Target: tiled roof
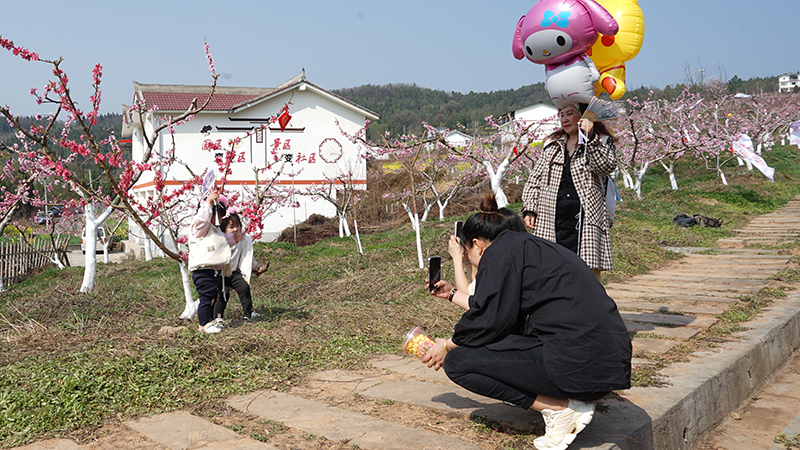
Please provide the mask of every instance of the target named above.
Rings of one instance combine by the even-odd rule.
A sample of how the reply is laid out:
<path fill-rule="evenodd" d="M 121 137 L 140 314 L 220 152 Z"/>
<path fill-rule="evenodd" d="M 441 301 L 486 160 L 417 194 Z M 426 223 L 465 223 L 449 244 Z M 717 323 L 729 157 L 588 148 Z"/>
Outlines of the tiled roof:
<path fill-rule="evenodd" d="M 145 101 L 147 106 L 158 106 L 159 111 L 184 111 L 188 109 L 193 99 L 197 99 L 197 104 L 200 105 L 205 101 L 205 97 L 194 93 L 174 93 L 152 92 L 142 92 Z M 254 96 L 217 94 L 214 94 L 205 111 L 226 111 L 238 104 L 254 98 Z"/>
<path fill-rule="evenodd" d="M 143 97 L 148 107 L 157 106 L 160 111 L 184 111 L 188 109 L 193 99 L 197 99 L 198 105 L 202 104 L 206 99 L 210 91 L 210 86 L 175 85 L 142 84 L 134 82 L 135 93 Z M 239 105 L 258 98 L 275 91 L 275 89 L 267 88 L 253 88 L 223 87 L 218 85 L 205 111 L 228 111 Z"/>
<path fill-rule="evenodd" d="M 246 109 L 250 103 L 254 104 L 301 84 L 310 87 L 318 92 L 328 96 L 336 101 L 360 110 L 373 120 L 377 120 L 379 116 L 373 112 L 308 82 L 303 69 L 300 73 L 275 88 L 261 88 L 217 86 L 211 99 L 204 111 L 219 112 L 235 112 L 240 109 Z M 184 112 L 188 109 L 193 99 L 197 99 L 197 106 L 202 105 L 208 97 L 211 86 L 185 85 L 148 84 L 139 83 L 134 81 L 134 94 L 144 99 L 148 108 L 157 107 L 160 112 Z"/>

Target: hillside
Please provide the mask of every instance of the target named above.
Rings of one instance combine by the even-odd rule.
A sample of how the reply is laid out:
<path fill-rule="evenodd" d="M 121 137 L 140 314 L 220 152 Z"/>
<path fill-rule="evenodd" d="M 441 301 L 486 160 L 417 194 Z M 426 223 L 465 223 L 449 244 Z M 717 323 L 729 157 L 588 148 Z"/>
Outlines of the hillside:
<path fill-rule="evenodd" d="M 436 90 L 405 84 L 392 84 L 380 86 L 370 85 L 331 91 L 380 115 L 382 119 L 370 125 L 370 137 L 381 136 L 386 130 L 395 135 L 402 134 L 421 133 L 423 121 L 437 127 L 447 127 L 453 129 L 463 125 L 470 133 L 483 127 L 485 123 L 484 118 L 489 115 L 498 117 L 516 109 L 548 101 L 548 95 L 542 82 L 517 89 L 480 93 L 472 92 L 465 94 Z"/>
<path fill-rule="evenodd" d="M 489 115 L 499 117 L 511 111 L 539 103 L 550 103 L 543 83 L 537 83 L 514 89 L 486 92 L 470 92 L 466 94 L 430 89 L 411 84 L 365 85 L 356 87 L 330 90 L 336 94 L 376 113 L 382 118 L 370 125 L 370 137 L 380 136 L 388 130 L 392 135 L 421 133 L 423 121 L 435 127 L 447 127 L 455 130 L 459 125 L 465 127 L 468 133 L 474 133 L 485 126 L 484 118 Z M 726 82 L 729 93 L 743 92 L 751 94 L 776 91 L 778 86 L 778 77 L 742 79 L 735 75 Z M 673 98 L 683 91 L 687 85 L 677 84 L 664 87 L 644 86 L 628 91 L 623 98 L 646 98 L 652 90 L 655 96 L 663 98 Z M 106 114 L 98 117 L 98 124 L 95 128 L 98 137 L 104 138 L 110 130 L 119 136 L 122 117 L 118 114 Z M 14 134 L 5 120 L 0 122 L 0 141 L 10 144 L 15 142 Z M 35 123 L 43 124 L 42 120 L 37 121 L 32 117 L 24 117 L 22 123 L 28 125 Z"/>

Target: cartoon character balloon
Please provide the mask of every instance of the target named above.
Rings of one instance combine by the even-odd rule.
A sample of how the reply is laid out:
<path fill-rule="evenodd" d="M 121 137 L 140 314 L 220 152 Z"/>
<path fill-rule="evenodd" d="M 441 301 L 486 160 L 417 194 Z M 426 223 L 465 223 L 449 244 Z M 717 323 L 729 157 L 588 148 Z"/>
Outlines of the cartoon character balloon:
<path fill-rule="evenodd" d="M 597 96 L 606 91 L 612 100 L 618 100 L 625 92 L 625 79 L 626 71 L 625 62 L 634 58 L 641 48 L 644 36 L 644 18 L 637 0 L 596 0 L 615 18 L 620 30 L 613 36 L 601 35 L 588 53 L 598 69 L 600 74 L 599 82 L 595 85 Z"/>
<path fill-rule="evenodd" d="M 608 36 L 614 36 L 618 30 L 618 23 L 601 5 L 592 0 L 540 0 L 529 12 L 518 21 L 512 47 L 514 56 L 518 59 L 526 58 L 536 64 L 544 64 L 547 77 L 546 88 L 556 107 L 561 108 L 572 103 L 588 103 L 594 96 L 594 83 L 599 80 L 600 75 L 595 65 L 586 53 L 596 41 L 599 33 Z"/>

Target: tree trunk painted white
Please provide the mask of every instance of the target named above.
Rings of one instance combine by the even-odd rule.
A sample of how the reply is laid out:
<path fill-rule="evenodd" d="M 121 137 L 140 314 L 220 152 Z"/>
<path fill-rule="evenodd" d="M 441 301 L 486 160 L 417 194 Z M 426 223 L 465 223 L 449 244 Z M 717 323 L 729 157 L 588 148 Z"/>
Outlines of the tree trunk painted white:
<path fill-rule="evenodd" d="M 717 168 L 720 178 L 723 184 L 724 185 L 728 185 L 727 180 L 724 173 L 721 169 L 722 168 Z"/>
<path fill-rule="evenodd" d="M 347 237 L 351 236 L 351 231 L 347 222 L 346 217 L 346 211 L 336 212 L 339 219 L 339 237 Z"/>
<path fill-rule="evenodd" d="M 633 189 L 634 185 L 632 177 L 630 174 L 631 173 L 627 170 L 623 170 L 621 171 L 623 179 L 624 187 L 629 189 Z"/>
<path fill-rule="evenodd" d="M 5 289 L 3 281 L 1 277 L 0 278 L 0 292 L 6 292 L 7 290 Z"/>
<path fill-rule="evenodd" d="M 419 266 L 420 269 L 424 268 L 424 264 L 423 260 L 421 244 L 420 225 L 420 221 L 418 217 L 413 213 L 407 203 L 402 203 L 402 204 L 408 215 L 415 233 L 417 251 Z"/>
<path fill-rule="evenodd" d="M 104 257 L 103 260 L 104 264 L 108 264 L 110 263 L 109 250 L 109 246 L 110 246 L 112 242 L 110 237 L 109 236 L 106 242 L 107 243 L 102 244 Z"/>
<path fill-rule="evenodd" d="M 357 223 L 357 221 L 354 217 L 355 238 L 357 243 L 359 253 L 363 255 L 364 254 L 362 246 L 360 239 L 360 236 Z"/>
<path fill-rule="evenodd" d="M 448 200 L 444 201 L 445 202 L 437 201 L 437 203 L 439 207 L 439 219 L 440 221 L 444 221 L 444 211 L 447 206 L 449 202 L 449 198 Z"/>
<path fill-rule="evenodd" d="M 674 163 L 672 160 L 668 165 L 661 161 L 660 162 L 663 168 L 667 171 L 671 186 L 672 191 L 679 191 L 678 187 L 677 182 L 674 171 Z"/>
<path fill-rule="evenodd" d="M 426 203 L 424 206 L 424 211 L 422 216 L 420 220 L 422 222 L 427 222 L 427 220 L 429 216 L 430 211 L 433 207 L 433 203 Z"/>
<path fill-rule="evenodd" d="M 110 215 L 112 211 L 112 207 L 107 207 L 100 216 L 95 217 L 94 207 L 90 201 L 84 206 L 85 228 L 85 253 L 84 257 L 85 261 L 84 276 L 80 290 L 80 292 L 85 293 L 91 292 L 94 286 L 96 271 L 96 265 L 97 235 L 96 230 L 98 225 L 102 224 Z"/>
<path fill-rule="evenodd" d="M 192 319 L 196 314 L 199 300 L 193 300 L 192 293 L 192 285 L 191 276 L 186 263 L 183 261 L 179 263 L 185 300 L 185 308 L 180 317 L 182 319 Z"/>
<path fill-rule="evenodd" d="M 643 178 L 647 171 L 649 167 L 649 163 L 645 163 L 640 170 L 636 171 L 635 169 L 636 179 L 634 185 L 634 190 L 638 199 L 641 200 L 641 196 L 642 182 Z"/>
<path fill-rule="evenodd" d="M 153 258 L 152 248 L 152 244 L 151 240 L 149 236 L 145 235 L 143 243 L 145 254 L 145 261 L 151 261 Z"/>
<path fill-rule="evenodd" d="M 509 159 L 505 158 L 498 166 L 496 170 L 492 166 L 490 161 L 484 159 L 483 163 L 489 176 L 490 184 L 492 190 L 495 196 L 495 199 L 499 209 L 508 205 L 508 200 L 502 187 L 502 179 L 506 172 L 510 163 Z"/>
<path fill-rule="evenodd" d="M 419 268 L 422 269 L 425 267 L 422 253 L 421 242 L 421 236 L 419 220 L 417 218 L 415 226 L 415 232 L 417 252 L 419 265 Z"/>

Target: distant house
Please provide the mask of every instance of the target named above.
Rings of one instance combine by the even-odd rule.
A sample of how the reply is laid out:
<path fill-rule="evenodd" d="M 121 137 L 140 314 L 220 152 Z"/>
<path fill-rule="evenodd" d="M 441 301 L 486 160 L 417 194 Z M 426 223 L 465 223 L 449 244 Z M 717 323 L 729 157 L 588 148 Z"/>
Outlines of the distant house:
<path fill-rule="evenodd" d="M 520 122 L 525 126 L 534 123 L 540 123 L 538 137 L 543 138 L 560 128 L 560 123 L 558 119 L 558 109 L 551 105 L 540 103 L 531 106 L 512 111 L 505 115 L 500 121 L 502 130 L 510 133 L 514 131 L 513 124 L 515 121 Z M 504 143 L 514 139 L 513 135 L 506 135 L 503 139 Z"/>
<path fill-rule="evenodd" d="M 342 135 L 342 131 L 352 134 L 364 126 L 366 120 L 374 121 L 379 119 L 378 115 L 307 81 L 304 71 L 275 88 L 217 87 L 208 107 L 189 122 L 176 126 L 174 134 L 162 133 L 153 150 L 162 153 L 171 148 L 174 139 L 177 157 L 191 164 L 192 170 L 198 174 L 207 169 L 216 170 L 215 158 L 222 155 L 222 150 L 212 150 L 220 145 L 225 149 L 231 139 L 248 135 L 236 146 L 237 157 L 231 167 L 232 172 L 227 178 L 226 190 L 237 190 L 255 183 L 254 171 L 280 160 L 287 163 L 276 181 L 280 185 L 291 185 L 298 189 L 323 182 L 327 178 L 352 171 L 360 189 L 366 189 L 366 161 L 355 156 L 364 151 Z M 124 114 L 123 137 L 130 137 L 133 161 L 139 161 L 145 148 L 144 133 L 154 128 L 162 117 L 184 112 L 195 97 L 199 103 L 204 101 L 209 91 L 209 86 L 146 84 L 134 82 L 134 96 L 145 101 L 148 108 L 158 106 L 158 111 L 145 117 L 143 131 L 138 117 Z M 294 200 L 296 207 L 285 207 L 264 219 L 263 240 L 275 240 L 282 230 L 304 220 L 313 213 L 335 216 L 335 207 L 329 203 L 298 195 Z M 151 172 L 133 187 L 132 191 L 141 198 L 152 195 L 154 183 Z M 187 170 L 174 170 L 167 175 L 169 185 L 177 186 L 191 178 Z M 291 119 L 282 130 L 280 124 L 268 122 L 288 104 Z M 260 180 L 270 177 L 269 172 L 259 176 Z M 264 130 L 258 128 L 269 123 Z M 142 235 L 132 230 L 132 235 Z"/>
<path fill-rule="evenodd" d="M 795 74 L 789 74 L 783 75 L 779 77 L 779 92 L 792 92 L 793 89 L 797 89 L 800 90 L 800 72 Z"/>
<path fill-rule="evenodd" d="M 449 130 L 448 132 L 445 128 L 441 128 L 436 131 L 443 135 L 446 131 L 447 135 L 444 140 L 451 146 L 457 148 L 464 148 L 475 138 L 467 134 L 458 130 Z"/>

